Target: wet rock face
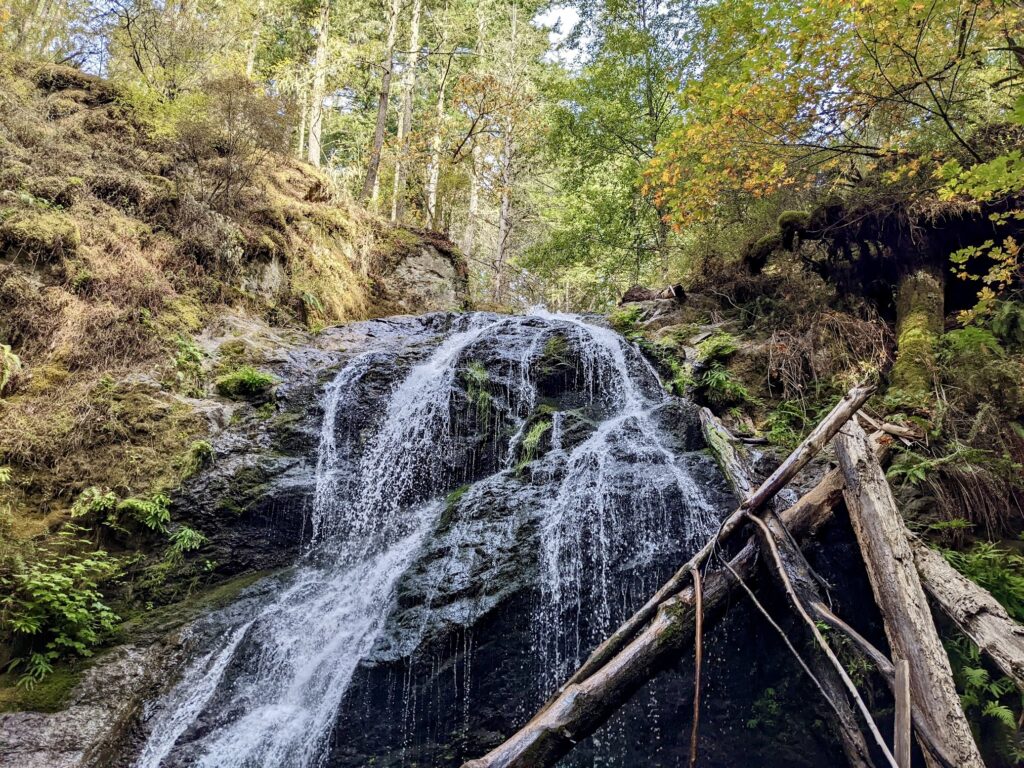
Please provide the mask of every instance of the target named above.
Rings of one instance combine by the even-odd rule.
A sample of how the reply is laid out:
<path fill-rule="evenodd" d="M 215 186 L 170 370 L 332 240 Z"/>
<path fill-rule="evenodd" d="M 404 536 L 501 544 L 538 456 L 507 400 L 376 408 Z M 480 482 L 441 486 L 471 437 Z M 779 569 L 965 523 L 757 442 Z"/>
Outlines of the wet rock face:
<path fill-rule="evenodd" d="M 243 408 L 213 440 L 215 461 L 176 498 L 175 516 L 210 535 L 204 554 L 221 576 L 282 567 L 226 609 L 214 611 L 148 656 L 147 669 L 162 670 L 117 715 L 96 713 L 97 731 L 82 731 L 89 745 L 104 745 L 104 762 L 72 755 L 64 765 L 132 765 L 159 741 L 162 767 L 199 765 L 212 739 L 224 749 L 243 749 L 248 736 L 236 724 L 268 716 L 261 706 L 290 715 L 252 732 L 251 740 L 282 730 L 336 692 L 316 754 L 328 768 L 413 765 L 458 766 L 509 736 L 606 633 L 647 598 L 700 543 L 734 502 L 704 447 L 693 405 L 665 396 L 653 371 L 632 347 L 605 331 L 551 316 L 516 318 L 438 314 L 355 324 L 318 335 L 277 340 L 266 365 L 281 379 L 274 411 Z M 741 612 L 709 637 L 704 760 L 705 766 L 810 766 L 836 763 L 832 737 L 812 724 L 774 734 L 769 697 L 811 695 L 766 627 Z M 687 753 L 691 660 L 662 676 L 565 762 L 569 765 L 681 765 Z M 303 666 L 294 677 L 273 680 L 303 695 L 281 707 L 275 689 L 261 688 L 259 671 L 296 663 L 291 650 L 319 631 L 326 646 L 342 635 L 360 651 L 325 664 L 352 663 L 351 672 L 308 691 L 302 686 L 324 672 Z M 361 558 L 393 558 L 394 580 L 352 566 L 353 551 Z M 337 604 L 378 590 L 380 605 L 347 614 Z M 216 765 L 243 765 L 238 752 L 221 752 Z M 350 571 L 354 586 L 337 591 L 331 580 Z M 289 592 L 317 597 L 309 606 L 279 597 Z M 302 765 L 284 745 L 279 765 Z M 409 408 L 395 408 L 395 400 L 409 390 Z M 167 721 L 193 707 L 179 728 Z M 407 558 L 393 552 L 412 540 Z"/>

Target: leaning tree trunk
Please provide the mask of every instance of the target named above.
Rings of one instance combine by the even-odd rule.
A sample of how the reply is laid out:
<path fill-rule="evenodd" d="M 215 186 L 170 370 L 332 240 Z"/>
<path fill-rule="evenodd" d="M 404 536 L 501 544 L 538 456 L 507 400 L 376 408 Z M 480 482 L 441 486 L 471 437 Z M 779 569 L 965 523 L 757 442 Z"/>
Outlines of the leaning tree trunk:
<path fill-rule="evenodd" d="M 1024 692 L 1024 626 L 1014 621 L 1002 606 L 986 591 L 959 573 L 938 553 L 919 541 L 913 541 L 911 545 L 918 571 L 925 589 L 940 610 L 995 663 L 998 668 Z"/>
<path fill-rule="evenodd" d="M 843 682 L 826 655 L 816 652 L 810 656 L 808 662 L 822 688 L 822 692 L 833 705 L 834 722 L 846 759 L 851 768 L 867 768 L 872 765 L 869 748 L 859 728 L 856 715 L 849 703 Z M 699 414 L 706 442 L 716 458 L 722 471 L 739 499 L 747 498 L 755 488 L 754 474 L 747 450 L 709 409 L 702 408 Z M 777 541 L 786 575 L 802 602 L 807 605 L 823 602 L 823 597 L 801 552 L 792 543 L 777 514 L 782 509 L 777 496 L 771 503 L 767 517 L 768 529 Z"/>
<path fill-rule="evenodd" d="M 881 612 L 894 661 L 904 658 L 910 664 L 911 699 L 921 706 L 930 731 L 942 739 L 943 752 L 954 757 L 961 768 L 985 768 L 958 699 L 948 657 L 940 641 L 916 568 L 904 525 L 881 467 L 875 457 L 866 434 L 852 419 L 840 432 L 835 441 L 840 464 L 846 481 L 844 495 L 875 598 Z M 926 762 L 938 766 L 938 760 L 925 749 Z"/>
<path fill-rule="evenodd" d="M 367 172 L 359 198 L 360 202 L 364 202 L 372 196 L 375 200 L 379 186 L 378 176 L 385 131 L 393 71 L 393 63 L 401 5 L 401 0 L 392 0 L 389 15 L 389 26 L 382 66 L 383 74 L 378 99 L 378 109 Z"/>
<path fill-rule="evenodd" d="M 394 170 L 391 222 L 400 223 L 404 215 L 405 178 L 406 168 L 409 158 L 413 100 L 419 56 L 420 19 L 422 8 L 422 0 L 414 0 L 410 32 L 410 58 L 402 75 L 402 102 L 398 130 L 398 140 L 399 148 Z"/>
<path fill-rule="evenodd" d="M 890 394 L 911 406 L 920 407 L 927 405 L 933 390 L 937 347 L 944 328 L 943 277 L 940 270 L 921 268 L 906 275 L 899 281 L 896 298 L 897 318 L 897 345 L 896 358 L 890 374 Z"/>
<path fill-rule="evenodd" d="M 310 101 L 310 115 L 308 135 L 308 161 L 315 166 L 320 167 L 322 154 L 321 138 L 322 128 L 323 104 L 325 93 L 327 62 L 329 40 L 330 0 L 323 0 L 320 8 L 317 44 Z"/>

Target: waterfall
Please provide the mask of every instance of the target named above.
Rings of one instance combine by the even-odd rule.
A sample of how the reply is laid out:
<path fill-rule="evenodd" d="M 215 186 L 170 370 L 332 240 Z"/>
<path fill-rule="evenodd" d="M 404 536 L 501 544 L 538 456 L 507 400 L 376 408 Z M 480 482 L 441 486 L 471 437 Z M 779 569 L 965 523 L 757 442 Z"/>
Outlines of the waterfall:
<path fill-rule="evenodd" d="M 552 487 L 538 510 L 537 558 L 541 573 L 535 637 L 549 688 L 629 609 L 611 590 L 613 571 L 627 565 L 639 572 L 658 552 L 686 550 L 705 538 L 714 524 L 714 511 L 677 456 L 666 445 L 655 414 L 668 401 L 655 373 L 635 348 L 616 333 L 574 317 L 537 310 L 521 318 L 476 313 L 461 317 L 391 389 L 368 435 L 356 430 L 349 417 L 368 377 L 394 354 L 377 348 L 352 357 L 324 389 L 310 534 L 301 560 L 269 595 L 189 666 L 178 685 L 155 707 L 138 768 L 185 765 L 227 768 L 327 766 L 329 742 L 347 689 L 359 663 L 371 653 L 394 606 L 396 585 L 415 561 L 447 508 L 446 494 L 468 483 L 458 506 L 470 509 L 491 478 L 519 478 L 526 461 L 536 466 L 535 481 Z M 573 386 L 579 393 L 579 410 L 596 422 L 590 435 L 573 442 L 565 412 L 552 413 L 547 455 L 522 458 L 527 433 L 540 398 L 534 370 L 555 335 L 568 343 L 574 361 Z M 670 510 L 686 509 L 686 529 L 669 530 Z"/>

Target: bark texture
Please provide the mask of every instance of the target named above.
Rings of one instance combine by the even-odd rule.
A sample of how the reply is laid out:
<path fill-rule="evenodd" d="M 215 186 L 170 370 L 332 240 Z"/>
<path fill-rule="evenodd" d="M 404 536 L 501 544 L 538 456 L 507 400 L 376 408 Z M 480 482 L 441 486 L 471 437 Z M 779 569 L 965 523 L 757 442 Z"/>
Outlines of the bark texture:
<path fill-rule="evenodd" d="M 910 663 L 911 699 L 920 706 L 930 731 L 942 742 L 943 750 L 954 758 L 961 768 L 983 768 L 983 763 L 960 705 L 948 658 L 937 633 L 916 568 L 904 525 L 881 467 L 873 453 L 867 436 L 856 421 L 851 421 L 840 431 L 835 443 L 846 485 L 844 496 L 875 598 L 883 617 L 886 633 L 894 657 L 905 659 Z M 940 762 L 926 750 L 926 760 L 934 766 Z"/>
<path fill-rule="evenodd" d="M 401 6 L 401 0 L 391 0 L 389 16 L 389 26 L 384 55 L 381 66 L 383 71 L 381 85 L 378 97 L 378 109 L 367 172 L 359 198 L 361 203 L 372 197 L 375 201 L 379 190 L 379 169 L 386 127 L 394 63 L 394 57 Z"/>
<path fill-rule="evenodd" d="M 939 609 L 993 661 L 1003 674 L 1013 679 L 1019 688 L 1024 692 L 1024 626 L 1014 621 L 1002 606 L 986 591 L 959 573 L 938 553 L 919 541 L 913 541 L 911 545 L 917 569 L 925 589 Z"/>
<path fill-rule="evenodd" d="M 896 358 L 890 375 L 891 393 L 911 405 L 922 406 L 927 403 L 933 388 L 937 346 L 943 331 L 944 323 L 942 274 L 937 271 L 922 268 L 903 277 L 897 288 L 897 349 Z"/>
<path fill-rule="evenodd" d="M 310 120 L 308 138 L 308 161 L 318 168 L 321 164 L 322 152 L 321 138 L 324 94 L 325 88 L 329 40 L 330 0 L 323 0 L 320 7 L 316 50 L 310 104 Z"/>

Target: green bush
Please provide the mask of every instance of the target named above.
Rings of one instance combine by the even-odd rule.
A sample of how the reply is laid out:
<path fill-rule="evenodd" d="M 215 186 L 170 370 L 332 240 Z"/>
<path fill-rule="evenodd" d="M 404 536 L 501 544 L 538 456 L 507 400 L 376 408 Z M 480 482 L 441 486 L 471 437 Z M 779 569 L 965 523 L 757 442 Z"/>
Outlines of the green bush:
<path fill-rule="evenodd" d="M 991 542 L 979 542 L 967 552 L 943 551 L 944 556 L 954 568 L 989 592 L 1016 620 L 1024 622 L 1024 557 L 1009 550 L 1001 548 Z"/>
<path fill-rule="evenodd" d="M 738 381 L 721 365 L 716 363 L 706 370 L 701 376 L 698 387 L 702 395 L 711 405 L 724 408 L 752 403 L 754 399 L 748 389 Z"/>
<path fill-rule="evenodd" d="M 100 586 L 120 575 L 122 566 L 102 550 L 92 550 L 89 544 L 78 535 L 83 529 L 68 525 L 57 537 L 50 551 L 34 562 L 17 564 L 10 572 L 0 576 L 4 594 L 0 599 L 0 625 L 25 641 L 26 651 L 11 661 L 8 669 L 21 672 L 20 685 L 32 686 L 51 672 L 56 661 L 68 655 L 89 656 L 93 650 L 113 629 L 119 618 L 105 602 Z"/>
<path fill-rule="evenodd" d="M 950 331 L 944 335 L 939 357 L 943 367 L 943 379 L 954 386 L 965 406 L 971 408 L 985 402 L 997 403 L 1002 411 L 1014 416 L 1024 412 L 1024 388 L 1022 384 L 1024 369 L 1019 361 L 1009 356 L 993 333 L 977 326 L 968 326 L 961 329 Z"/>
<path fill-rule="evenodd" d="M 271 375 L 258 370 L 249 365 L 245 365 L 216 379 L 215 385 L 218 393 L 229 398 L 239 400 L 263 400 L 269 396 L 273 387 L 277 382 L 276 378 Z"/>
<path fill-rule="evenodd" d="M 72 505 L 71 512 L 73 518 L 89 517 L 93 520 L 98 520 L 102 517 L 107 519 L 117 506 L 117 497 L 113 492 L 103 491 L 96 487 L 89 487 L 82 492 Z"/>

